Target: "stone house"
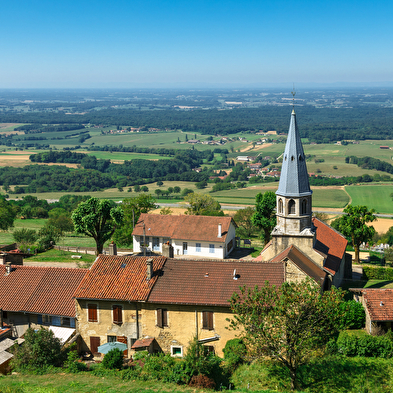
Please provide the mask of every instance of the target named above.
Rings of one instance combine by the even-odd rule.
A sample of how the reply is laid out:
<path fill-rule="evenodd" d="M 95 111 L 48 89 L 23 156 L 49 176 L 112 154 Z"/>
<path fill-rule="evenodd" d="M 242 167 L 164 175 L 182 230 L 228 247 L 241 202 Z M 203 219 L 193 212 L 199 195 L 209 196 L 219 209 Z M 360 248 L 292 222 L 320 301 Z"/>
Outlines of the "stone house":
<path fill-rule="evenodd" d="M 236 225 L 231 217 L 224 217 L 185 215 L 168 215 L 148 214 L 146 213 L 141 215 L 133 231 L 133 248 L 134 252 L 142 252 L 144 244 L 149 251 L 156 253 L 163 253 L 163 245 L 169 243 L 173 250 L 173 255 L 185 255 L 206 258 L 222 259 L 227 257 L 235 248 L 235 237 Z"/>
<path fill-rule="evenodd" d="M 349 290 L 354 294 L 354 299 L 361 303 L 365 309 L 366 319 L 365 327 L 367 332 L 370 334 L 378 334 L 381 329 L 386 332 L 393 329 L 393 289 L 369 288 L 365 289 L 359 288 Z"/>
<path fill-rule="evenodd" d="M 328 225 L 317 219 L 312 217 L 312 192 L 310 188 L 305 156 L 296 121 L 296 115 L 293 109 L 286 145 L 283 156 L 283 161 L 278 189 L 276 193 L 276 208 L 277 224 L 272 233 L 272 239 L 265 247 L 257 259 L 258 261 L 273 262 L 281 261 L 286 263 L 286 276 L 299 280 L 310 276 L 320 284 L 323 290 L 329 289 L 331 285 L 340 286 L 343 280 L 352 277 L 352 260 L 350 255 L 345 253 L 347 241 L 343 236 Z"/>
<path fill-rule="evenodd" d="M 127 342 L 128 350 L 148 349 L 152 352 L 162 352 L 169 353 L 173 356 L 183 356 L 190 341 L 196 336 L 203 345 L 209 345 L 220 357 L 227 340 L 234 338 L 236 333 L 227 329 L 228 323 L 226 319 L 232 316 L 228 301 L 234 292 L 241 286 L 254 287 L 268 281 L 272 284 L 279 285 L 284 281 L 284 263 L 260 263 L 228 260 L 220 261 L 168 259 L 162 256 L 149 258 L 135 256 L 129 257 L 100 255 L 75 292 L 79 332 L 84 344 L 84 349 L 98 355 L 98 346 L 111 341 Z"/>
<path fill-rule="evenodd" d="M 21 337 L 29 327 L 36 328 L 43 326 L 53 329 L 64 339 L 75 333 L 75 303 L 72 295 L 82 280 L 88 269 L 79 269 L 44 267 L 37 267 L 14 265 L 0 265 L 0 307 L 4 323 L 12 327 L 13 336 Z"/>

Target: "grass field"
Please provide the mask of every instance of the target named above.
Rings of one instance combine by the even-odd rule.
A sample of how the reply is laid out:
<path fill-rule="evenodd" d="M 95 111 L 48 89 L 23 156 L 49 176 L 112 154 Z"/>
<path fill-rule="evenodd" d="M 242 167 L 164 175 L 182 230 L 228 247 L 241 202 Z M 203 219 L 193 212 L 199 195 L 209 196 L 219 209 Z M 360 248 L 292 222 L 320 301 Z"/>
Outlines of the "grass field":
<path fill-rule="evenodd" d="M 352 205 L 365 205 L 376 210 L 377 213 L 393 214 L 393 203 L 392 198 L 390 195 L 393 191 L 393 184 L 381 184 L 376 183 L 368 185 L 358 185 L 348 186 L 345 188 L 352 200 Z"/>
<path fill-rule="evenodd" d="M 73 262 L 73 263 L 77 262 L 81 264 L 92 263 L 96 259 L 95 255 L 83 253 L 69 252 L 61 250 L 52 249 L 42 253 L 38 254 L 28 258 L 23 259 L 26 262 Z M 80 256 L 79 260 L 71 257 L 75 255 Z"/>
<path fill-rule="evenodd" d="M 278 186 L 277 182 L 275 187 L 270 184 L 265 187 L 261 186 L 254 186 L 243 189 L 229 190 L 222 191 L 211 194 L 219 203 L 242 204 L 254 205 L 256 196 L 259 192 L 272 191 L 276 191 Z M 349 201 L 349 197 L 343 189 L 336 187 L 313 187 L 313 207 L 336 208 L 344 208 Z"/>

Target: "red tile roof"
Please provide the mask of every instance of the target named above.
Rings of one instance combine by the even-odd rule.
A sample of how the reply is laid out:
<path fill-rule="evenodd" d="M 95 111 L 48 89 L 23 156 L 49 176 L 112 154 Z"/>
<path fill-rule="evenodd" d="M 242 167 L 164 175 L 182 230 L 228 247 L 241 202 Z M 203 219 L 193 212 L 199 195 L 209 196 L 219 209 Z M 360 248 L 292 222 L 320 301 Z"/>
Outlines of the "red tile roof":
<path fill-rule="evenodd" d="M 140 339 L 136 340 L 134 344 L 133 344 L 131 348 L 134 349 L 139 348 L 143 348 L 148 347 L 154 342 L 155 338 L 148 338 L 144 339 Z"/>
<path fill-rule="evenodd" d="M 252 288 L 257 285 L 262 286 L 267 281 L 273 285 L 281 285 L 284 281 L 284 267 L 283 263 L 262 263 L 228 260 L 224 261 L 220 260 L 214 261 L 168 259 L 163 269 L 162 275 L 158 280 L 149 297 L 147 302 L 160 303 L 204 305 L 210 305 L 229 306 L 229 300 L 234 292 L 239 290 L 239 286 L 246 286 Z"/>
<path fill-rule="evenodd" d="M 53 267 L 37 267 L 13 265 L 11 273 L 6 276 L 6 269 L 4 265 L 0 265 L 0 308 L 6 311 L 24 312 L 75 317 L 75 305 L 72 296 L 75 290 L 81 282 L 88 269 L 55 268 Z"/>
<path fill-rule="evenodd" d="M 293 245 L 289 246 L 289 247 L 268 262 L 279 262 L 284 261 L 287 259 L 291 260 L 298 268 L 310 277 L 314 279 L 318 284 L 322 285 L 325 278 L 326 274 L 322 268 L 316 264 L 296 247 Z"/>
<path fill-rule="evenodd" d="M 74 294 L 74 298 L 138 301 L 145 301 L 152 288 L 157 280 L 158 276 L 157 272 L 161 270 L 166 261 L 166 257 L 145 257 L 131 256 L 133 257 L 99 255 L 95 262 L 90 269 L 78 287 Z M 156 272 L 150 280 L 147 280 L 147 259 L 153 259 L 153 272 Z"/>
<path fill-rule="evenodd" d="M 363 295 L 367 309 L 369 313 L 371 321 L 393 321 L 393 289 L 351 289 L 352 292 L 356 293 L 360 293 Z"/>
<path fill-rule="evenodd" d="M 316 241 L 314 246 L 315 250 L 327 256 L 324 266 L 324 268 L 333 274 L 337 273 L 339 271 L 341 262 L 345 253 L 347 242 L 346 238 L 336 231 L 333 228 L 314 217 L 312 220 L 313 224 L 316 228 Z"/>
<path fill-rule="evenodd" d="M 145 236 L 166 237 L 173 239 L 209 241 L 214 242 L 225 242 L 231 223 L 235 225 L 231 217 L 200 216 L 188 215 L 168 215 L 148 214 L 141 214 L 132 234 L 139 236 L 143 236 L 143 222 L 145 225 Z M 218 225 L 222 224 L 222 236 L 218 238 Z"/>

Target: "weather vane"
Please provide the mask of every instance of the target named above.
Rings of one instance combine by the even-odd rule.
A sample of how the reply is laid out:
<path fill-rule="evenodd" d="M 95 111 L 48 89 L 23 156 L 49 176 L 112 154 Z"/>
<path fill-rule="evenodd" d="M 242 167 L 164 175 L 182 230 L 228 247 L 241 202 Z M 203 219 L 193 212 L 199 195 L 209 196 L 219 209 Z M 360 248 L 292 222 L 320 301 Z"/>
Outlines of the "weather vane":
<path fill-rule="evenodd" d="M 294 101 L 296 93 L 294 83 L 293 86 L 293 91 L 291 93 L 293 97 L 293 110 L 294 108 Z"/>

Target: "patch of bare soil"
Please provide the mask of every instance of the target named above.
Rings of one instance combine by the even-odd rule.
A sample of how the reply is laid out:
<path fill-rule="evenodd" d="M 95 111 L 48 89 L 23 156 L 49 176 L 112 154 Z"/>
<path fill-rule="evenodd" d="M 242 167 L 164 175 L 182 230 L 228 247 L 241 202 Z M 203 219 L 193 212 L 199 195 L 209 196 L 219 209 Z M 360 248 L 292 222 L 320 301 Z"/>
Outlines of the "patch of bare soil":
<path fill-rule="evenodd" d="M 273 144 L 269 143 L 266 143 L 268 144 L 258 145 L 256 145 L 254 149 L 252 146 L 252 144 L 251 144 L 244 148 L 239 151 L 243 152 L 251 150 L 261 150 L 265 148 L 269 147 Z"/>

